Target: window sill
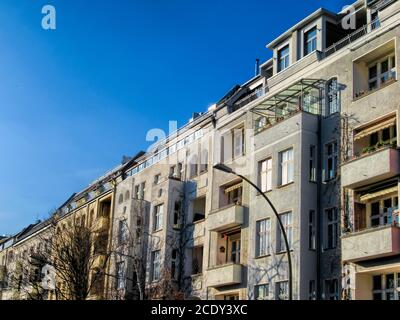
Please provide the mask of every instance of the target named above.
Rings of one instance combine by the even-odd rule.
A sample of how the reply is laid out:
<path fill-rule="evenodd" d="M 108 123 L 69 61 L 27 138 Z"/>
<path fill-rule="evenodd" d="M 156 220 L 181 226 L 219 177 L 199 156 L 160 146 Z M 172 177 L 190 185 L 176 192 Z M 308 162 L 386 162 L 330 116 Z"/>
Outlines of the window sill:
<path fill-rule="evenodd" d="M 326 179 L 324 181 L 325 184 L 329 183 L 334 182 L 336 181 L 337 177 L 332 178 Z"/>
<path fill-rule="evenodd" d="M 384 84 L 382 84 L 377 88 L 370 90 L 365 91 L 364 93 L 358 96 L 354 96 L 353 98 L 353 102 L 357 102 L 364 98 L 369 96 L 397 82 L 397 79 L 389 79 L 391 80 L 387 80 Z"/>
<path fill-rule="evenodd" d="M 266 195 L 267 194 L 271 194 L 273 190 L 272 189 L 267 191 L 266 191 L 262 193 L 258 192 L 257 192 L 256 196 L 261 196 L 262 194 Z"/>
<path fill-rule="evenodd" d="M 159 228 L 161 229 L 154 230 L 153 233 L 157 233 L 163 231 L 163 228 Z"/>
<path fill-rule="evenodd" d="M 282 255 L 287 253 L 287 252 L 285 249 L 284 251 L 280 251 L 275 253 L 275 255 Z M 292 249 L 290 249 L 289 252 L 292 253 L 295 251 Z"/>
<path fill-rule="evenodd" d="M 294 184 L 294 181 L 293 181 L 291 182 L 290 182 L 286 184 L 277 186 L 277 189 L 282 189 L 289 186 Z"/>
<path fill-rule="evenodd" d="M 256 256 L 255 258 L 256 260 L 260 260 L 266 258 L 271 257 L 272 254 L 264 254 L 266 255 Z"/>

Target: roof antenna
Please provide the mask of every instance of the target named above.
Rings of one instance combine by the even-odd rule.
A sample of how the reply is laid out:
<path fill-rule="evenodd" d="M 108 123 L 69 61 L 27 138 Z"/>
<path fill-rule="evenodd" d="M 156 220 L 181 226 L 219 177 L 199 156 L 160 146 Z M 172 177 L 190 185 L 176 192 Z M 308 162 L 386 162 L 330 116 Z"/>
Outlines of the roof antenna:
<path fill-rule="evenodd" d="M 258 76 L 260 72 L 259 68 L 260 64 L 260 59 L 257 58 L 256 60 L 255 67 L 255 76 Z"/>

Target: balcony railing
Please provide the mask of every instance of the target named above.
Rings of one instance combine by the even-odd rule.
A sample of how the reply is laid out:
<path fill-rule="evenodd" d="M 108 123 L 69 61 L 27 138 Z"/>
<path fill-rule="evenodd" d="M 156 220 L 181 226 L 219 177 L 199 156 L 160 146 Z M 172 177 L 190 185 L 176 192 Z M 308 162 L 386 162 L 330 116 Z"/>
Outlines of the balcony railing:
<path fill-rule="evenodd" d="M 269 92 L 269 87 L 267 86 L 263 86 L 263 87 L 256 91 L 248 95 L 242 99 L 238 101 L 234 104 L 234 109 L 236 110 L 241 108 L 253 101 L 265 95 L 265 94 Z"/>
<path fill-rule="evenodd" d="M 338 51 L 344 48 L 350 44 L 361 38 L 380 27 L 380 21 L 381 20 L 377 19 L 370 23 L 365 25 L 359 29 L 358 29 L 344 38 L 322 51 L 322 59 L 326 58 Z"/>
<path fill-rule="evenodd" d="M 354 100 L 356 100 L 366 96 L 375 92 L 397 81 L 397 76 L 395 71 L 394 73 L 390 74 L 387 79 L 381 82 L 380 84 L 373 88 L 367 90 L 363 90 L 355 93 L 354 96 Z"/>

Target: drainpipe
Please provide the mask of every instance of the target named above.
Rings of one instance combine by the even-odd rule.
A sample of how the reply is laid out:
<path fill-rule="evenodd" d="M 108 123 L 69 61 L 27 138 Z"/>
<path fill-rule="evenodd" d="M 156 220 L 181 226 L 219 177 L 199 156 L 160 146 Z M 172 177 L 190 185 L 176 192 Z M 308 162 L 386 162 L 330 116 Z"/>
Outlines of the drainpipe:
<path fill-rule="evenodd" d="M 321 300 L 322 298 L 321 268 L 322 243 L 322 224 L 321 199 L 322 177 L 322 154 L 323 150 L 321 134 L 322 111 L 321 92 L 320 95 L 320 113 L 318 116 L 318 141 L 317 164 L 318 168 L 317 173 L 317 208 L 316 212 L 317 236 L 316 242 L 317 248 L 317 277 L 316 296 L 317 300 Z"/>

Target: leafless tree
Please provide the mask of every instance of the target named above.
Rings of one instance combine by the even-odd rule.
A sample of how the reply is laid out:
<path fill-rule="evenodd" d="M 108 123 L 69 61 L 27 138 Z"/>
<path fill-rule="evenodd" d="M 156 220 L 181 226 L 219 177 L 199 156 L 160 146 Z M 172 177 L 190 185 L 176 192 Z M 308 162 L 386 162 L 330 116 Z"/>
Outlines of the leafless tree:
<path fill-rule="evenodd" d="M 48 294 L 53 293 L 52 298 L 59 300 L 85 300 L 92 296 L 101 297 L 103 293 L 106 267 L 110 256 L 107 231 L 99 231 L 94 227 L 88 227 L 73 220 L 66 226 L 59 223 L 59 219 L 55 216 L 49 223 L 49 230 L 38 241 L 43 245 L 29 253 L 29 255 L 16 262 L 10 283 L 14 291 L 20 292 L 22 298 L 39 300 L 49 298 Z M 46 271 L 49 275 L 46 281 Z"/>

